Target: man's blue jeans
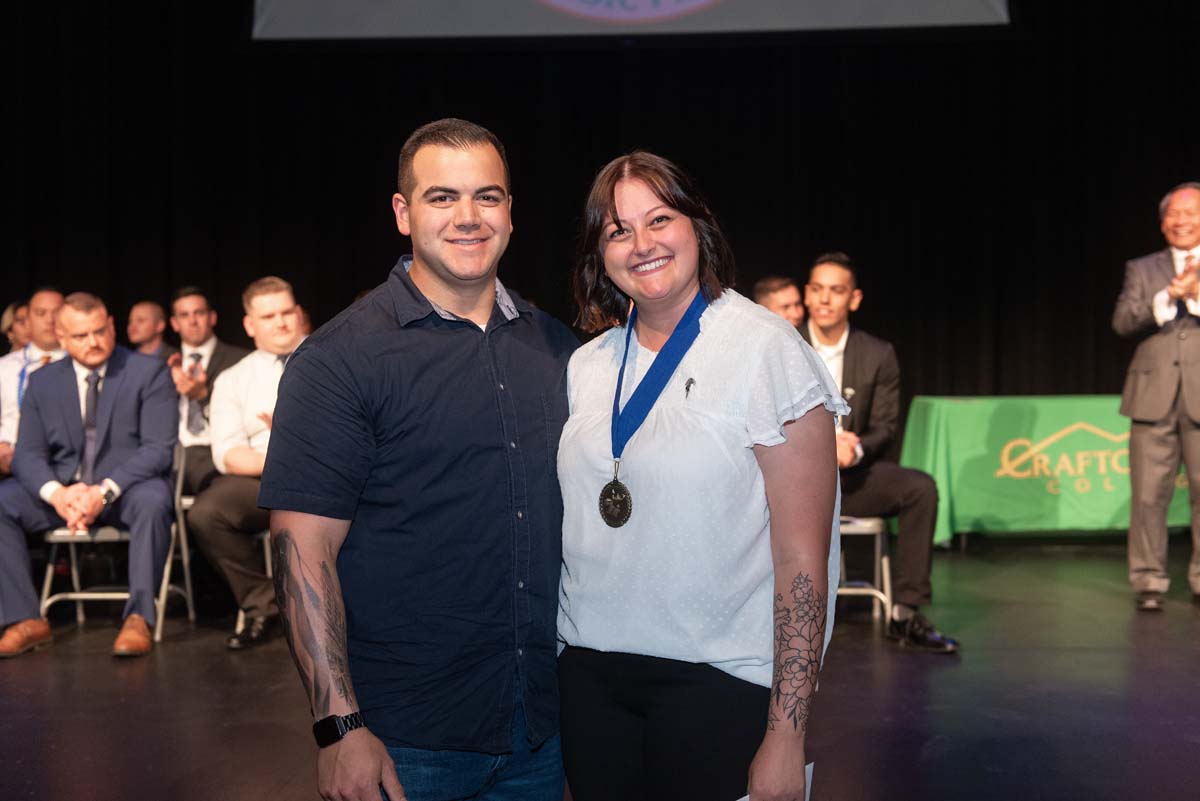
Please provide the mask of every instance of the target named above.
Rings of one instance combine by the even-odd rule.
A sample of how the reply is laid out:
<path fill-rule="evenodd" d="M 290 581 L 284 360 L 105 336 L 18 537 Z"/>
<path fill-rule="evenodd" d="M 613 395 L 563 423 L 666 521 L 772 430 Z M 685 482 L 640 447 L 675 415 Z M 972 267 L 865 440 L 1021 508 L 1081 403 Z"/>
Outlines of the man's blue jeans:
<path fill-rule="evenodd" d="M 389 747 L 388 752 L 395 763 L 399 779 L 409 801 L 562 801 L 564 783 L 560 739 L 557 735 L 533 751 L 528 741 L 523 706 L 518 696 L 512 731 L 513 752 L 497 755 L 465 751 Z"/>

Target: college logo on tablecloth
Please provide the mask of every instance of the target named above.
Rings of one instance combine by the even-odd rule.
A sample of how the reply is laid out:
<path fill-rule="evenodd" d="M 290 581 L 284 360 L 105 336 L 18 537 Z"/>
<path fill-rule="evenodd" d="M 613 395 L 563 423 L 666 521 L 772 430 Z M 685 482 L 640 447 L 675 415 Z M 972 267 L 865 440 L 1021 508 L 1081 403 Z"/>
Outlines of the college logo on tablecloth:
<path fill-rule="evenodd" d="M 1005 443 L 1000 455 L 995 477 L 1022 480 L 1034 479 L 1046 481 L 1046 492 L 1059 495 L 1066 489 L 1082 495 L 1097 490 L 1111 492 L 1115 489 L 1114 479 L 1128 475 L 1128 430 L 1116 435 L 1089 423 L 1080 421 L 1070 425 L 1036 443 L 1027 438 L 1017 438 Z M 1186 487 L 1186 476 L 1181 472 L 1176 479 L 1176 487 Z"/>

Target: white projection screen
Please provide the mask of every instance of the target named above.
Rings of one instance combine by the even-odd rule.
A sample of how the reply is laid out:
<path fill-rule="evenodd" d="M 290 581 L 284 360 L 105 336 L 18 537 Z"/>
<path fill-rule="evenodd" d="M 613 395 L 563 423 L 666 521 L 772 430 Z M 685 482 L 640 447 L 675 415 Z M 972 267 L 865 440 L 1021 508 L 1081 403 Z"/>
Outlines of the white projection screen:
<path fill-rule="evenodd" d="M 265 40 L 385 38 L 514 37 L 653 34 L 697 34 L 878 28 L 1001 25 L 1009 23 L 1007 0 L 255 0 L 253 38 Z"/>

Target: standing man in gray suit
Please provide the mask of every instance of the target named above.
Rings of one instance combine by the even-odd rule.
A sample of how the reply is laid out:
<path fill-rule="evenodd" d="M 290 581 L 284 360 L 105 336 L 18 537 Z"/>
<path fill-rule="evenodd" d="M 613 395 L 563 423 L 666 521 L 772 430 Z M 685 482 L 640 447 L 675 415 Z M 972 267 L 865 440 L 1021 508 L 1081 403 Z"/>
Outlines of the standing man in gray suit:
<path fill-rule="evenodd" d="M 1112 318 L 1116 334 L 1141 339 L 1130 365 L 1122 393 L 1121 413 L 1131 418 L 1130 454 L 1131 512 L 1128 543 L 1129 576 L 1140 611 L 1161 611 L 1169 582 L 1166 570 L 1167 548 L 1166 515 L 1181 457 L 1186 467 L 1191 499 L 1193 550 L 1187 577 L 1194 597 L 1200 599 L 1200 372 L 1190 368 L 1200 363 L 1200 285 L 1196 276 L 1200 266 L 1200 181 L 1177 185 L 1160 201 L 1161 228 L 1169 248 L 1127 262 L 1123 287 Z"/>

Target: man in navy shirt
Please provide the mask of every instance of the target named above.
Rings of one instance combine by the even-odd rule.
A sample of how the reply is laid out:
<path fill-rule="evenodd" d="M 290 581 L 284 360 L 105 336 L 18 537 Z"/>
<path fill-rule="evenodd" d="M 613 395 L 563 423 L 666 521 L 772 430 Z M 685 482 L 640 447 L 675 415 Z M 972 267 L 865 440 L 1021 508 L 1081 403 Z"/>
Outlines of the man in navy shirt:
<path fill-rule="evenodd" d="M 380 799 L 380 785 L 392 801 L 452 798 L 558 800 L 563 797 L 555 661 L 555 631 L 562 509 L 556 474 L 557 443 L 566 414 L 565 368 L 577 341 L 567 328 L 506 290 L 495 275 L 511 231 L 508 169 L 502 145 L 492 133 L 466 121 L 446 119 L 419 128 L 400 150 L 399 191 L 392 199 L 398 230 L 412 239 L 413 255 L 402 259 L 384 282 L 309 338 L 292 356 L 281 380 L 259 503 L 270 509 L 277 596 L 292 652 L 310 699 L 318 745 L 318 787 L 325 798 Z"/>

